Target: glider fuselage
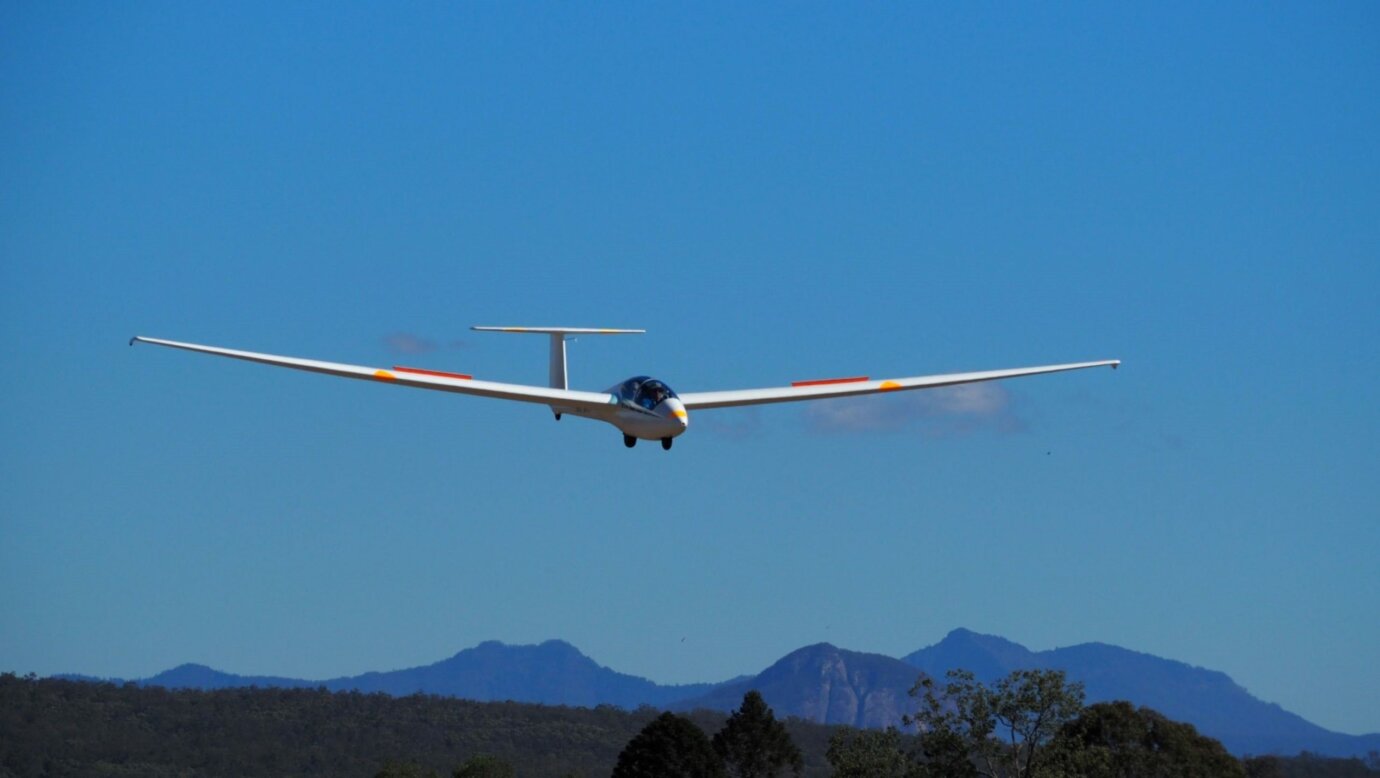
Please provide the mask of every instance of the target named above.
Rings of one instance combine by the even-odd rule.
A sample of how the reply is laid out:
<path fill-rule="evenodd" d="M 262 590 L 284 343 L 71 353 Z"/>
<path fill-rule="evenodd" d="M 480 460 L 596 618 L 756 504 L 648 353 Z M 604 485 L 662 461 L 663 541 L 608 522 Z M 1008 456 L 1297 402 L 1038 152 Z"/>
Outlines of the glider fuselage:
<path fill-rule="evenodd" d="M 569 414 L 610 423 L 628 436 L 644 440 L 669 440 L 685 432 L 688 427 L 688 412 L 675 392 L 663 382 L 646 376 L 636 376 L 607 389 L 611 399 L 609 405 L 598 407 L 576 407 L 556 409 L 557 415 Z"/>

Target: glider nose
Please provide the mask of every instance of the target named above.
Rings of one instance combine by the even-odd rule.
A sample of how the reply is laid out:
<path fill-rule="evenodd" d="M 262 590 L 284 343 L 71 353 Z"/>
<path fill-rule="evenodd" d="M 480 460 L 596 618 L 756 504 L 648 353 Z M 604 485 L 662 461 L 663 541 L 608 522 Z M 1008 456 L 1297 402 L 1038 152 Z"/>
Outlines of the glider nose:
<path fill-rule="evenodd" d="M 667 401 L 667 408 L 669 416 L 677 421 L 682 431 L 688 428 L 688 414 L 684 406 L 680 400 L 675 397 Z"/>

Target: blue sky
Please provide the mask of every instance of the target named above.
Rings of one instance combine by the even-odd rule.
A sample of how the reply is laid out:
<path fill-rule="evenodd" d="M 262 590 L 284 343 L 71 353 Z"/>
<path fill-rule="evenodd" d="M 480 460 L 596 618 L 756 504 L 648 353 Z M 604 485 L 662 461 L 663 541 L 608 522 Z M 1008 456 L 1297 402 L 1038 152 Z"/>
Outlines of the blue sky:
<path fill-rule="evenodd" d="M 962 625 L 1042 649 L 1097 640 L 1223 670 L 1255 694 L 1341 732 L 1378 732 L 1380 441 L 1377 407 L 1380 270 L 1380 10 L 1373 4 L 936 5 L 50 4 L 0 4 L 0 570 L 0 669 L 139 677 L 191 660 L 234 672 L 324 677 L 429 663 L 483 640 L 567 639 L 605 665 L 665 682 L 716 680 L 753 672 L 808 642 L 903 655 Z M 592 390 L 647 372 L 683 391 L 754 387 L 830 375 L 905 375 L 1120 357 L 1124 368 L 1031 378 L 964 392 L 697 413 L 673 451 L 623 448 L 615 429 L 515 404 L 377 386 L 126 344 L 136 334 L 370 365 L 411 364 L 524 383 L 545 380 L 542 340 L 469 332 L 470 324 L 647 327 L 638 338 L 583 339 L 571 346 L 571 384 Z"/>

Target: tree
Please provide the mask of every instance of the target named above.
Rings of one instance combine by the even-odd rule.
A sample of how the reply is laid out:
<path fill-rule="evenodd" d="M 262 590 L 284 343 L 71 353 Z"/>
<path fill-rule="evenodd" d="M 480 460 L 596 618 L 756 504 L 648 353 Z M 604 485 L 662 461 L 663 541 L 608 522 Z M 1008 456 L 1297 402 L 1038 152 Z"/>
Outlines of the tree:
<path fill-rule="evenodd" d="M 453 778 L 515 778 L 516 772 L 512 765 L 494 756 L 486 754 L 478 754 L 469 759 L 453 772 Z"/>
<path fill-rule="evenodd" d="M 1026 778 L 1037 774 L 1046 745 L 1065 723 L 1079 714 L 1084 696 L 1082 683 L 1069 683 L 1061 670 L 1018 670 L 1001 679 L 990 689 L 965 670 L 952 670 L 947 674 L 948 682 L 941 691 L 929 676 L 922 676 L 910 693 L 921 698 L 921 709 L 905 723 L 918 725 L 927 772 L 934 775 L 959 776 L 975 774 L 995 778 Z"/>
<path fill-rule="evenodd" d="M 617 764 L 612 774 L 613 778 L 716 778 L 723 775 L 722 764 L 703 731 L 687 718 L 665 712 L 648 724 L 627 745 L 619 755 Z"/>
<path fill-rule="evenodd" d="M 1246 772 L 1241 763 L 1229 754 L 1219 741 L 1199 734 L 1192 725 L 1173 721 L 1148 708 L 1135 708 L 1130 702 L 1116 701 L 1089 706 L 1076 718 L 1065 724 L 1051 745 L 1052 759 L 1067 773 L 1090 778 L 1190 778 L 1245 777 Z"/>
<path fill-rule="evenodd" d="M 783 725 L 776 719 L 759 692 L 753 690 L 746 693 L 739 709 L 733 712 L 722 729 L 713 737 L 712 746 L 723 762 L 729 775 L 739 778 L 770 778 L 789 765 L 797 776 L 803 769 L 803 757 Z"/>
<path fill-rule="evenodd" d="M 902 749 L 901 733 L 893 727 L 884 731 L 870 730 L 857 730 L 845 727 L 839 730 L 830 738 L 827 758 L 834 770 L 834 778 L 917 778 L 922 775 L 919 768 Z"/>
<path fill-rule="evenodd" d="M 389 762 L 375 774 L 375 778 L 437 778 L 437 773 L 432 769 L 413 762 Z"/>
<path fill-rule="evenodd" d="M 1285 773 L 1280 758 L 1272 755 L 1267 756 L 1247 757 L 1243 759 L 1243 765 L 1247 778 L 1285 778 Z"/>

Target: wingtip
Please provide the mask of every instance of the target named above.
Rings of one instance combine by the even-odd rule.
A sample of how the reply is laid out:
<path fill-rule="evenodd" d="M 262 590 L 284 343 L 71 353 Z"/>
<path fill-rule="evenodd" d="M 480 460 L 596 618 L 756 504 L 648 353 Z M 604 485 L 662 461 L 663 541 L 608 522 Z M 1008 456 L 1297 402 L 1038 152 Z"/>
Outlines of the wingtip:
<path fill-rule="evenodd" d="M 128 345 L 130 346 L 134 345 L 135 342 L 139 340 L 139 336 L 132 336 L 129 340 Z"/>

